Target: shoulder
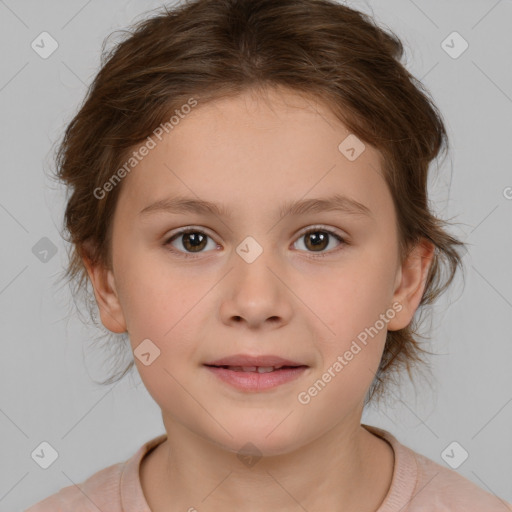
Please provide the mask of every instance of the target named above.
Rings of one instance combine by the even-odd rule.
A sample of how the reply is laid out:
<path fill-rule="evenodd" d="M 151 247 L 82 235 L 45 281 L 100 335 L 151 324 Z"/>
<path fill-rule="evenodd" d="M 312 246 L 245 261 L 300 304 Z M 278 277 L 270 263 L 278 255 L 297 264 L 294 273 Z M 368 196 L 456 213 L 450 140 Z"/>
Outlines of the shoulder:
<path fill-rule="evenodd" d="M 440 464 L 400 443 L 392 434 L 385 430 L 367 425 L 363 425 L 366 429 L 385 440 L 392 446 L 395 456 L 395 465 L 391 485 L 387 495 L 377 512 L 429 512 L 433 510 L 440 512 L 512 512 L 512 505 L 504 500 L 488 492 L 454 470 Z"/>
<path fill-rule="evenodd" d="M 109 510 L 109 512 L 121 512 L 119 494 L 120 479 L 124 463 L 117 463 L 101 470 L 93 474 L 83 482 L 76 485 L 67 486 L 61 489 L 56 493 L 42 500 L 28 508 L 23 512 L 68 512 L 72 510 L 74 512 L 96 512 L 99 510 Z"/>
<path fill-rule="evenodd" d="M 504 500 L 488 492 L 454 470 L 443 466 L 424 456 L 407 448 L 414 454 L 418 470 L 418 476 L 411 505 L 411 512 L 427 510 L 433 507 L 436 511 L 465 512 L 505 512 L 512 511 L 512 505 Z"/>
<path fill-rule="evenodd" d="M 129 459 L 109 466 L 95 473 L 81 483 L 68 486 L 63 488 L 56 493 L 36 503 L 23 512 L 98 512 L 98 510 L 112 512 L 126 512 L 130 511 L 143 512 L 150 512 L 140 484 L 139 471 L 140 463 L 145 454 L 166 439 L 166 434 L 161 434 L 143 444 Z"/>

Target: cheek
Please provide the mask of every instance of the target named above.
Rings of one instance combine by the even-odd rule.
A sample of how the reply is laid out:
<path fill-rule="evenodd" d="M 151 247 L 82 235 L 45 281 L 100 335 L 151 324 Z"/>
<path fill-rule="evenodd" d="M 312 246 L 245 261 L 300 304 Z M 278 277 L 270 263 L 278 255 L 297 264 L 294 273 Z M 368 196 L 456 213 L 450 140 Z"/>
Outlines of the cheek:
<path fill-rule="evenodd" d="M 156 259 L 152 259 L 133 253 L 130 257 L 119 261 L 119 273 L 123 276 L 121 288 L 119 292 L 121 304 L 130 335 L 134 343 L 145 338 L 154 338 L 164 344 L 178 332 L 182 332 L 190 321 L 189 315 L 194 313 L 196 307 L 211 286 L 206 279 L 191 278 L 190 273 L 178 271 L 165 264 L 165 259 L 160 256 Z"/>
<path fill-rule="evenodd" d="M 340 266 L 337 270 L 331 269 L 328 280 L 322 279 L 316 281 L 317 286 L 310 288 L 308 295 L 311 307 L 319 317 L 317 333 L 321 334 L 316 342 L 322 357 L 322 371 L 329 371 L 337 375 L 328 386 L 336 399 L 358 396 L 370 385 L 381 359 L 387 335 L 387 326 L 396 313 L 391 306 L 393 274 L 390 259 L 382 255 L 382 258 L 361 257 L 352 265 Z"/>
<path fill-rule="evenodd" d="M 393 276 L 390 265 L 385 263 L 385 259 L 380 260 L 359 258 L 356 264 L 329 268 L 328 276 L 316 280 L 314 287 L 309 285 L 307 291 L 301 292 L 308 298 L 308 302 L 321 320 L 331 328 L 327 331 L 332 339 L 346 340 L 355 336 L 364 329 L 373 325 L 379 318 L 391 305 Z"/>
<path fill-rule="evenodd" d="M 165 266 L 149 265 L 144 260 L 133 257 L 124 267 L 120 261 L 119 274 L 123 276 L 122 285 L 118 290 L 137 369 L 144 384 L 150 394 L 158 404 L 171 410 L 179 408 L 182 401 L 187 399 L 179 383 L 185 383 L 183 361 L 191 363 L 198 360 L 197 347 L 197 318 L 201 313 L 201 299 L 212 285 L 206 280 L 191 279 L 183 273 L 176 272 L 171 275 L 165 275 Z"/>
<path fill-rule="evenodd" d="M 162 410 L 173 411 L 180 415 L 185 415 L 191 399 L 186 389 L 188 376 L 194 365 L 199 360 L 196 324 L 194 319 L 199 312 L 192 308 L 197 301 L 197 295 L 189 297 L 190 301 L 181 294 L 165 293 L 155 293 L 155 288 L 149 288 L 146 293 L 139 296 L 144 299 L 137 305 L 134 300 L 131 305 L 133 313 L 130 325 L 132 329 L 129 334 L 135 362 L 142 381 L 149 393 Z M 144 357 L 137 356 L 149 352 L 150 365 L 144 364 Z M 139 291 L 144 292 L 144 287 L 140 286 Z"/>

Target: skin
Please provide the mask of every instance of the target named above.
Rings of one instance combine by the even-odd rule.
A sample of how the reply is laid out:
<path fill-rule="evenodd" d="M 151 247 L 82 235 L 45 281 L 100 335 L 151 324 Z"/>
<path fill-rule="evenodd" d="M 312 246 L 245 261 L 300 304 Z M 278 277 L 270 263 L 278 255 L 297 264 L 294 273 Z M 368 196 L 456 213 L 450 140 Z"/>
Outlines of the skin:
<path fill-rule="evenodd" d="M 364 399 L 378 367 L 388 330 L 402 329 L 409 324 L 421 298 L 434 247 L 426 241 L 416 246 L 404 264 L 400 265 L 395 212 L 390 192 L 380 172 L 381 154 L 369 144 L 358 158 L 350 162 L 337 148 L 350 132 L 325 106 L 289 90 L 272 90 L 265 99 L 251 92 L 205 105 L 198 104 L 124 179 L 113 221 L 113 270 L 85 261 L 104 326 L 114 332 L 128 332 L 133 350 L 147 337 L 160 349 L 160 356 L 147 366 L 134 357 L 143 383 L 160 408 L 168 439 L 144 458 L 140 471 L 143 490 L 152 512 L 165 510 L 238 511 L 299 510 L 299 504 L 307 510 L 376 511 L 391 485 L 394 459 L 390 445 L 360 426 Z M 230 387 L 211 374 L 202 363 L 237 353 L 273 354 L 309 365 L 308 370 L 296 380 L 265 392 L 243 392 Z M 306 406 L 297 400 L 298 393 L 306 390 L 347 350 L 359 333 L 372 325 L 397 302 L 402 308 Z M 331 211 L 279 218 L 279 208 L 284 202 L 329 195 L 335 192 L 349 196 L 371 208 L 371 218 Z M 223 204 L 232 211 L 232 218 L 203 214 L 162 212 L 140 217 L 139 212 L 152 202 L 179 194 Z M 201 252 L 195 253 L 183 235 L 164 245 L 178 229 L 191 226 L 210 237 Z M 349 243 L 345 246 L 331 236 L 316 252 L 302 229 L 319 224 L 315 232 L 332 229 Z M 248 235 L 254 238 L 264 251 L 253 263 L 247 263 L 235 250 Z M 249 440 L 263 456 L 249 468 L 236 455 Z"/>

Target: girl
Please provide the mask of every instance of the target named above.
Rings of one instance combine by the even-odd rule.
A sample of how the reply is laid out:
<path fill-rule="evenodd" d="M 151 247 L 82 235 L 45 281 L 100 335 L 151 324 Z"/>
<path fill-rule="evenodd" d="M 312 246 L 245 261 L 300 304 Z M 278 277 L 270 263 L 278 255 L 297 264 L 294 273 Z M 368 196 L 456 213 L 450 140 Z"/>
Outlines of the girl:
<path fill-rule="evenodd" d="M 28 509 L 32 512 L 80 511 L 139 512 L 200 511 L 337 510 L 345 512 L 504 511 L 512 507 L 453 471 L 402 445 L 390 432 L 360 423 L 365 405 L 385 395 L 394 373 L 423 361 L 413 318 L 419 307 L 430 304 L 450 285 L 461 262 L 461 243 L 429 209 L 427 194 L 428 167 L 448 142 L 440 113 L 419 84 L 400 63 L 403 49 L 399 40 L 359 12 L 329 0 L 194 0 L 144 21 L 111 54 L 96 77 L 83 106 L 68 127 L 58 155 L 59 177 L 71 190 L 64 218 L 73 249 L 67 275 L 83 290 L 90 279 L 103 326 L 115 333 L 127 333 L 141 380 L 161 409 L 166 433 L 145 443 L 130 459 L 97 472 L 78 486 L 69 486 Z M 440 276 L 444 265 L 449 269 L 446 280 Z"/>

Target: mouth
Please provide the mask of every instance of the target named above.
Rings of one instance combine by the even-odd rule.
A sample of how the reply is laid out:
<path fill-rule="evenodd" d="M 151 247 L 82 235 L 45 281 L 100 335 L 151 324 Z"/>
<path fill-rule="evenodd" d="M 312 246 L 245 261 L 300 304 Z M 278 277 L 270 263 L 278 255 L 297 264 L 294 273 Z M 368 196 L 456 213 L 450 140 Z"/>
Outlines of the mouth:
<path fill-rule="evenodd" d="M 211 365 L 207 364 L 205 366 L 216 368 L 221 368 L 232 371 L 237 372 L 267 373 L 298 368 L 307 368 L 307 365 L 298 365 L 296 366 L 292 365 L 270 366 L 242 366 L 220 365 Z"/>
<path fill-rule="evenodd" d="M 260 356 L 256 357 L 243 355 L 237 355 L 203 364 L 209 371 L 223 382 L 241 391 L 254 392 L 258 392 L 274 388 L 292 381 L 305 373 L 309 366 L 298 362 L 288 360 L 275 356 Z"/>
<path fill-rule="evenodd" d="M 236 368 L 247 368 L 247 371 L 256 371 L 251 368 L 267 368 L 278 369 L 284 367 L 291 367 L 308 366 L 303 363 L 273 355 L 261 355 L 255 356 L 247 354 L 234 354 L 236 355 L 229 356 L 219 359 L 207 362 L 205 365 L 210 366 Z"/>

